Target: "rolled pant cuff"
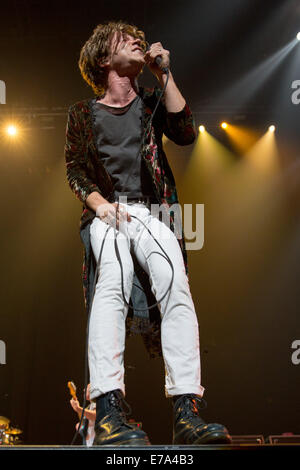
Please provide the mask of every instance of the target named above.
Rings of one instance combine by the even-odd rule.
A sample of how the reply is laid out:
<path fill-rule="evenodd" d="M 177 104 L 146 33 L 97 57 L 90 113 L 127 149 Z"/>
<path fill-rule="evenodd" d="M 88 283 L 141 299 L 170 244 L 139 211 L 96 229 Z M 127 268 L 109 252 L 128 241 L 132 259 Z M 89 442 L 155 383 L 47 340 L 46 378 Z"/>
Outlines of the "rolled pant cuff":
<path fill-rule="evenodd" d="M 195 385 L 181 385 L 183 386 L 179 386 L 169 387 L 170 388 L 165 387 L 165 394 L 167 398 L 172 398 L 173 396 L 192 393 L 197 395 L 201 397 L 203 397 L 203 396 L 205 389 L 204 387 Z"/>
<path fill-rule="evenodd" d="M 125 385 L 121 383 L 111 382 L 110 383 L 102 384 L 101 387 L 96 385 L 96 386 L 91 385 L 90 390 L 90 399 L 92 400 L 96 400 L 99 396 L 108 392 L 114 390 L 118 389 L 122 391 L 124 398 L 125 396 Z"/>

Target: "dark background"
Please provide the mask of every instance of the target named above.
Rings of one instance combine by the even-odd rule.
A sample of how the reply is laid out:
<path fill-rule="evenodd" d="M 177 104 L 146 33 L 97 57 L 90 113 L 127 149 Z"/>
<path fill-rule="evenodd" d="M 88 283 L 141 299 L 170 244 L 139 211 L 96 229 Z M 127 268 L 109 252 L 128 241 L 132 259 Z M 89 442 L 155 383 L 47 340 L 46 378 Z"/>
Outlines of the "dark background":
<path fill-rule="evenodd" d="M 2 261 L 0 339 L 6 342 L 6 364 L 0 365 L 0 413 L 22 429 L 24 442 L 30 444 L 69 444 L 72 440 L 76 416 L 69 404 L 67 381 L 74 380 L 82 397 L 86 322 L 81 281 L 82 246 L 79 237 L 80 205 L 66 183 L 63 152 L 67 107 L 77 101 L 94 95 L 81 77 L 77 65 L 80 49 L 97 24 L 105 20 L 126 20 L 144 29 L 148 43 L 159 41 L 171 52 L 171 68 L 177 84 L 193 110 L 197 124 L 203 123 L 222 146 L 214 154 L 216 166 L 212 166 L 191 146 L 180 148 L 168 141 L 166 151 L 177 182 L 181 203 L 205 204 L 205 244 L 202 250 L 189 251 L 190 284 L 199 320 L 202 360 L 202 381 L 208 406 L 203 418 L 226 424 L 232 434 L 275 434 L 288 431 L 300 434 L 299 384 L 300 367 L 291 363 L 291 343 L 299 337 L 299 256 L 300 252 L 299 195 L 299 106 L 291 104 L 291 82 L 300 78 L 300 44 L 283 56 L 278 51 L 294 40 L 300 26 L 300 7 L 297 1 L 216 0 L 204 1 L 94 1 L 78 3 L 63 1 L 20 1 L 0 2 L 0 77 L 7 85 L 7 104 L 0 107 L 1 126 L 11 118 L 25 130 L 14 143 L 1 134 L 1 255 Z M 164 395 L 164 369 L 162 360 L 149 360 L 139 337 L 128 339 L 126 353 L 126 398 L 132 407 L 134 419 L 141 421 L 153 444 L 171 444 L 172 407 Z M 262 172 L 248 171 L 241 154 L 234 151 L 218 123 L 224 119 L 241 123 L 262 137 L 270 123 L 275 123 L 278 152 L 275 172 L 272 165 Z M 155 83 L 149 72 L 145 70 L 140 83 L 151 85 Z M 241 85 L 240 78 L 249 77 Z"/>

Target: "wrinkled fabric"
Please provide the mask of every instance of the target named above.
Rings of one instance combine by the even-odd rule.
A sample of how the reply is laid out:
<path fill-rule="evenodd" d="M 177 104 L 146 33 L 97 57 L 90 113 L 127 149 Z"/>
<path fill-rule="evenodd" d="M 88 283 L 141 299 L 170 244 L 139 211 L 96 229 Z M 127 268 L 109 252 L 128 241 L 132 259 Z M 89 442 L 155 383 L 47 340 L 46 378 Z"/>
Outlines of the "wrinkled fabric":
<path fill-rule="evenodd" d="M 154 294 L 159 301 L 161 316 L 161 340 L 165 373 L 165 397 L 169 397 L 186 393 L 192 393 L 203 396 L 204 388 L 200 385 L 201 381 L 199 332 L 197 317 L 188 282 L 181 250 L 176 238 L 171 230 L 154 216 L 144 204 L 124 204 L 125 209 L 132 217 L 130 222 L 120 222 L 117 240 L 119 255 L 122 262 L 122 273 L 115 252 L 115 245 L 114 229 L 110 227 L 101 258 L 101 275 L 98 280 L 91 312 L 89 334 L 89 346 L 90 396 L 92 400 L 114 389 L 119 389 L 126 395 L 124 378 L 125 325 L 128 307 L 124 300 L 130 297 L 134 268 L 132 257 L 133 252 L 139 263 L 148 274 Z M 95 217 L 90 227 L 91 243 L 94 255 L 98 258 L 107 227 L 105 222 Z"/>
<path fill-rule="evenodd" d="M 89 313 L 93 296 L 93 288 L 95 281 L 97 263 L 92 252 L 90 240 L 90 224 L 97 214 L 85 204 L 89 194 L 96 191 L 110 202 L 114 202 L 114 190 L 111 178 L 104 166 L 97 150 L 95 131 L 92 110 L 93 97 L 78 102 L 69 107 L 66 131 L 66 140 L 64 150 L 67 180 L 71 189 L 83 205 L 79 226 L 80 235 L 83 245 L 83 255 L 82 276 L 84 300 L 87 314 Z M 143 101 L 142 119 L 143 139 L 141 146 L 141 156 L 144 160 L 153 182 L 153 191 L 160 206 L 168 215 L 171 230 L 175 232 L 173 211 L 168 212 L 171 205 L 179 203 L 176 188 L 175 180 L 163 149 L 162 140 L 163 134 L 178 145 L 188 145 L 194 142 L 196 134 L 193 116 L 187 103 L 180 112 L 174 113 L 167 112 L 163 98 L 156 111 L 151 126 L 149 124 L 154 108 L 161 92 L 160 88 L 148 89 L 140 88 L 139 94 Z M 138 310 L 154 304 L 156 300 L 152 294 L 148 276 L 133 257 L 134 265 L 134 276 L 130 302 L 134 308 L 129 310 L 126 322 L 126 335 L 141 334 L 145 345 L 150 357 L 162 356 L 160 329 L 160 314 L 158 306 L 145 312 Z M 188 274 L 187 256 L 185 244 L 183 228 L 180 234 L 175 233 L 181 249 L 187 276 Z"/>

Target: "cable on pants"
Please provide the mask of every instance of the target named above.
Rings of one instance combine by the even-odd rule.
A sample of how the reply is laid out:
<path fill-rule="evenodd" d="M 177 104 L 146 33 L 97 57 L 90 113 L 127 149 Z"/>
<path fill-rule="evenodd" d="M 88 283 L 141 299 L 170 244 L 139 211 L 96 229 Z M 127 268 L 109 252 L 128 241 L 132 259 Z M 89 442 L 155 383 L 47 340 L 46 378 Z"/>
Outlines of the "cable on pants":
<path fill-rule="evenodd" d="M 163 297 L 154 304 L 145 308 L 139 308 L 139 311 L 146 311 L 151 309 L 157 306 L 166 296 L 171 289 L 173 283 L 174 277 L 174 267 L 169 257 L 163 248 L 157 240 L 152 234 L 148 227 L 141 221 L 138 217 L 131 215 L 131 217 L 135 218 L 141 222 L 155 241 L 159 246 L 163 252 L 164 252 L 165 256 L 161 253 L 157 251 L 153 251 L 149 254 L 148 258 L 153 254 L 158 254 L 167 260 L 170 265 L 172 272 L 172 276 L 170 284 L 168 288 Z M 134 309 L 126 300 L 124 290 L 124 285 L 123 268 L 119 251 L 117 243 L 117 237 L 119 234 L 118 232 L 114 241 L 116 255 L 120 265 L 121 273 L 121 283 L 123 299 L 128 307 Z M 137 287 L 141 289 L 141 288 L 135 284 L 133 284 Z"/>

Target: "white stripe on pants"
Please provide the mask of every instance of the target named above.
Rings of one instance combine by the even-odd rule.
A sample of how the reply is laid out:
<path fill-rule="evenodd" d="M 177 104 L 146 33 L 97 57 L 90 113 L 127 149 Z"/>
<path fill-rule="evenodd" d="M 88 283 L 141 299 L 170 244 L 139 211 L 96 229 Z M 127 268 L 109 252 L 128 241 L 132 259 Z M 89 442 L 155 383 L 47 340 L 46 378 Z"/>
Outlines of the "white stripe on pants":
<path fill-rule="evenodd" d="M 149 209 L 141 203 L 122 204 L 128 212 L 143 221 L 168 255 L 174 267 L 174 277 L 171 289 L 161 302 L 159 306 L 162 320 L 161 325 L 161 333 L 162 349 L 165 368 L 165 393 L 167 397 L 185 393 L 194 393 L 203 397 L 204 389 L 201 385 L 199 339 L 198 323 L 186 273 L 180 245 L 172 231 L 156 217 L 152 216 Z M 100 273 L 97 283 L 91 312 L 89 334 L 89 347 L 90 391 L 91 399 L 114 389 L 121 389 L 125 396 L 124 374 L 125 324 L 128 308 L 123 300 L 121 284 L 121 269 L 115 253 L 114 238 L 114 229 L 110 228 L 105 240 L 101 258 Z M 162 252 L 158 245 L 141 223 L 132 217 L 130 222 L 121 223 L 117 241 L 123 267 L 123 278 L 125 298 L 129 302 L 132 286 L 134 270 L 130 249 L 131 244 L 138 262 L 148 274 L 153 294 L 158 301 L 164 296 L 171 282 L 172 270 L 167 260 L 157 253 L 150 255 L 154 251 Z M 91 244 L 95 258 L 98 260 L 103 238 L 108 227 L 105 222 L 95 216 L 90 228 Z"/>

